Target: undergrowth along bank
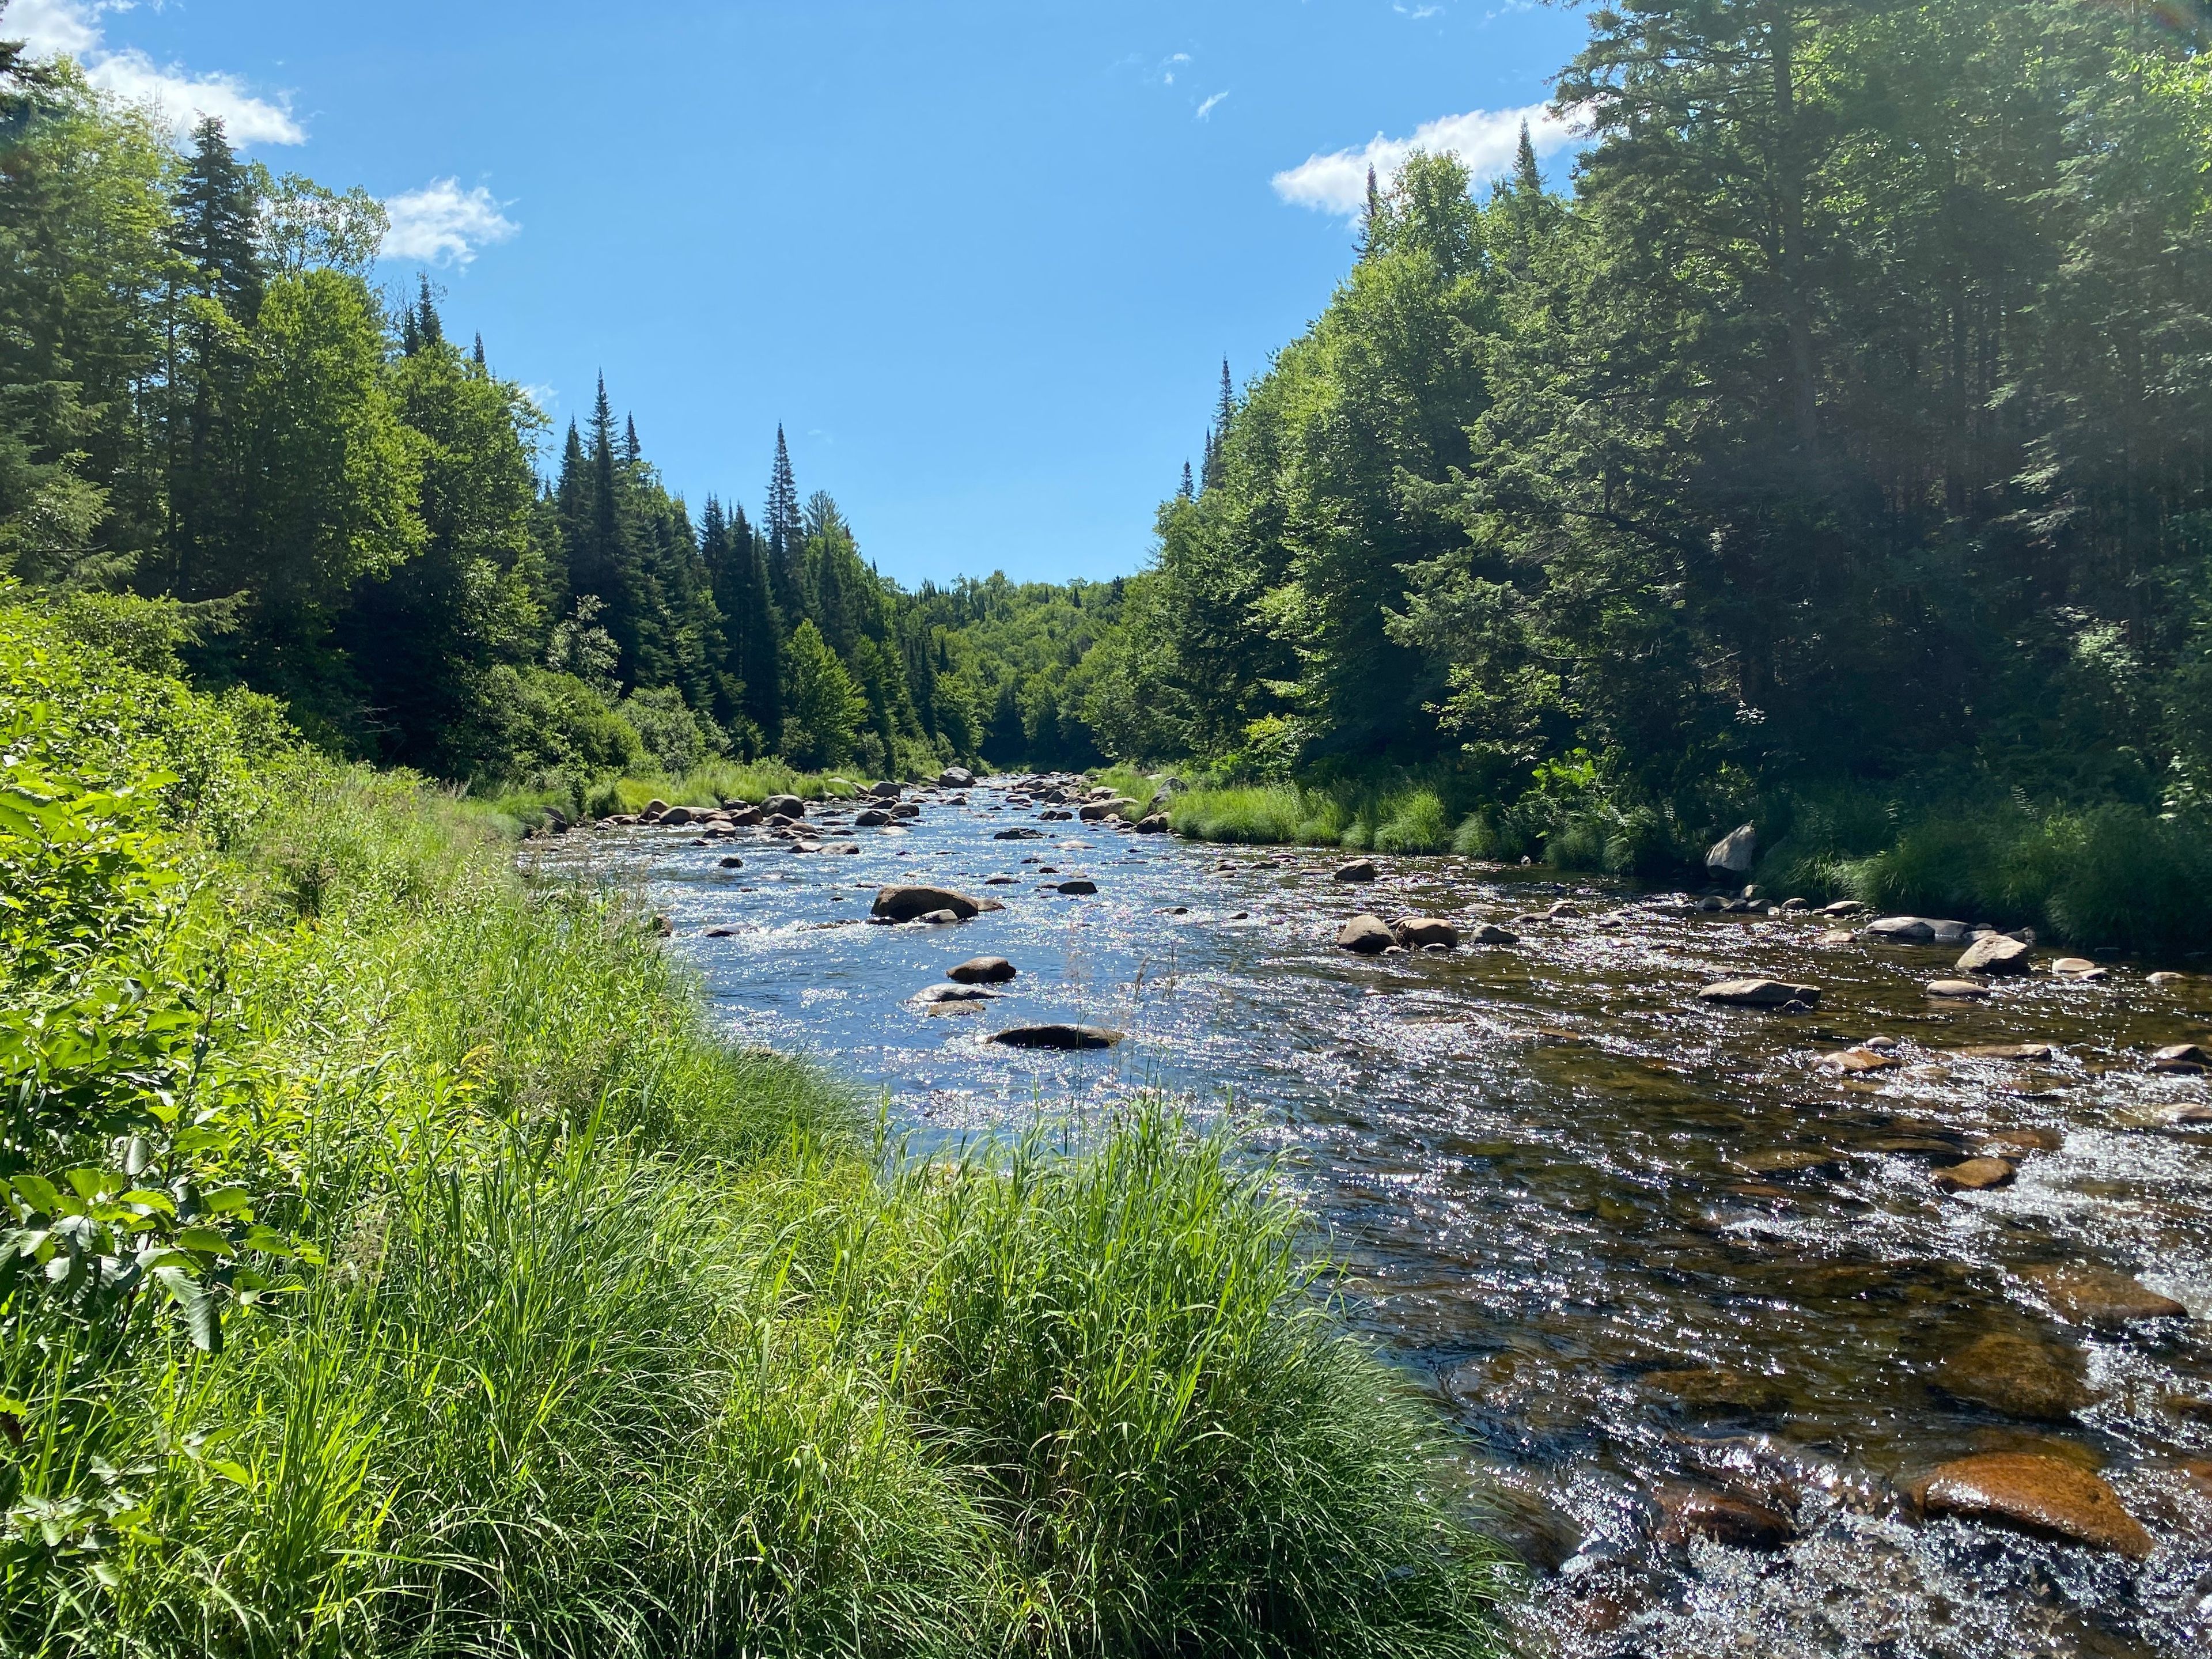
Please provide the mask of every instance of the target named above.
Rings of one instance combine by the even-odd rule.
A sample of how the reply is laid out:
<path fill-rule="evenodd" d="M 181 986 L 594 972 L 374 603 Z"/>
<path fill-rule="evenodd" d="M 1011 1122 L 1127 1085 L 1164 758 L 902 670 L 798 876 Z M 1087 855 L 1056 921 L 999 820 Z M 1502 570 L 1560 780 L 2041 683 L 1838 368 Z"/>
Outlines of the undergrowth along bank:
<path fill-rule="evenodd" d="M 522 884 L 497 810 L 293 751 L 265 706 L 212 702 L 87 654 L 20 611 L 0 611 L 0 872 L 5 878 L 8 1274 L 0 1283 L 0 1648 L 62 1655 L 1480 1653 L 1488 1650 L 1495 1558 L 1455 1516 L 1434 1425 L 1398 1379 L 1336 1324 L 1297 1214 L 1221 1139 L 1142 1103 L 1078 1144 L 1031 1136 L 928 1164 L 884 1155 L 851 1095 L 817 1069 L 720 1041 L 688 979 L 617 896 Z"/>

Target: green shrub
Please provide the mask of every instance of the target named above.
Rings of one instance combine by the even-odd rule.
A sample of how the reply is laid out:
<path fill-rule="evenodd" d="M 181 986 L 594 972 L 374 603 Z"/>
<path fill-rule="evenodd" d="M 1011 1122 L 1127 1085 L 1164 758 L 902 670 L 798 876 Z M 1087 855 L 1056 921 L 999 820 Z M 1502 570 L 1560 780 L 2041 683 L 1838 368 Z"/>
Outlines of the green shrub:
<path fill-rule="evenodd" d="M 1423 789 L 1389 800 L 1380 811 L 1383 819 L 1373 834 L 1372 844 L 1376 850 L 1389 853 L 1439 853 L 1448 849 L 1453 839 L 1453 830 L 1442 800 L 1433 790 Z"/>

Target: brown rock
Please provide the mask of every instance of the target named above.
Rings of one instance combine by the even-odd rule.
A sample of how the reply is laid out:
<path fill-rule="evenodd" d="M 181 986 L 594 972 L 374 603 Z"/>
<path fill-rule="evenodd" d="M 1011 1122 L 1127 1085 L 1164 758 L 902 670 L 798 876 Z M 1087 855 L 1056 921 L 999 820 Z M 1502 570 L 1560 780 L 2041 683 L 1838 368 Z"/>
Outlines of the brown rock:
<path fill-rule="evenodd" d="M 2075 957 L 2063 957 L 2052 963 L 2051 971 L 2057 976 L 2085 980 L 2106 978 L 2108 970 L 2103 966 L 2086 958 Z"/>
<path fill-rule="evenodd" d="M 2074 1323 L 2110 1328 L 2147 1320 L 2188 1316 L 2183 1304 L 2149 1290 L 2131 1275 L 2095 1267 L 2051 1267 L 2028 1269 L 2021 1275 L 2047 1299 L 2060 1316 Z"/>
<path fill-rule="evenodd" d="M 1973 941 L 1954 965 L 1959 973 L 1995 975 L 2026 974 L 2033 948 L 2023 942 L 2003 934 L 1990 933 Z"/>
<path fill-rule="evenodd" d="M 999 957 L 978 957 L 956 965 L 947 970 L 947 978 L 962 984 L 985 984 L 1006 982 L 1017 977 L 1018 970 L 1006 958 Z"/>
<path fill-rule="evenodd" d="M 1901 1062 L 1893 1055 L 1863 1047 L 1856 1047 L 1822 1055 L 1820 1062 L 1822 1066 L 1850 1073 L 1877 1072 L 1898 1066 Z"/>
<path fill-rule="evenodd" d="M 2064 1420 L 2088 1402 L 2091 1397 L 2082 1381 L 2083 1362 L 2077 1350 L 2053 1346 L 2021 1335 L 1990 1333 L 1946 1358 L 1936 1371 L 1936 1385 L 1953 1397 L 2012 1416 L 2039 1420 Z"/>
<path fill-rule="evenodd" d="M 1941 1190 L 1950 1192 L 1989 1190 L 2011 1183 L 2015 1173 L 2013 1164 L 1999 1158 L 1978 1157 L 1933 1172 L 1933 1180 Z"/>
<path fill-rule="evenodd" d="M 969 920 L 987 907 L 984 902 L 954 890 L 921 885 L 888 885 L 879 889 L 871 909 L 875 915 L 901 921 L 913 920 L 939 910 L 950 910 L 957 920 Z"/>
<path fill-rule="evenodd" d="M 1397 943 L 1391 929 L 1377 916 L 1363 914 L 1345 922 L 1336 934 L 1335 944 L 1339 948 L 1361 954 L 1377 955 Z"/>
<path fill-rule="evenodd" d="M 1412 949 L 1434 945 L 1449 949 L 1456 945 L 1461 939 L 1458 929 L 1449 922 L 1437 918 L 1423 916 L 1408 916 L 1395 922 L 1393 930 L 1398 942 Z"/>
<path fill-rule="evenodd" d="M 1701 1000 L 1717 1005 L 1765 1008 L 1778 1007 L 1791 1002 L 1813 1003 L 1821 995 L 1818 987 L 1792 984 L 1765 978 L 1749 978 L 1717 982 L 1705 987 L 1698 994 Z"/>
<path fill-rule="evenodd" d="M 1782 1410 L 1788 1403 L 1788 1393 L 1774 1380 L 1718 1368 L 1697 1368 L 1647 1372 L 1639 1379 L 1644 1386 L 1689 1407 L 1770 1412 Z"/>
<path fill-rule="evenodd" d="M 1953 979 L 1942 979 L 1929 982 L 1924 988 L 1927 996 L 1938 999 L 1967 1000 L 1985 999 L 1990 994 L 1989 988 L 1970 981 Z"/>
<path fill-rule="evenodd" d="M 1369 882 L 1376 878 L 1376 866 L 1371 860 L 1358 860 L 1340 867 L 1334 873 L 1334 879 L 1346 882 Z"/>
<path fill-rule="evenodd" d="M 2101 1477 L 2054 1457 L 2023 1453 L 1990 1453 L 1961 1459 L 1938 1467 L 1916 1490 L 1915 1495 L 1926 1513 L 2003 1522 L 2035 1533 L 2051 1534 L 2140 1560 L 2152 1553 L 2153 1541 Z"/>
<path fill-rule="evenodd" d="M 2197 1043 L 2178 1043 L 2161 1048 L 2153 1054 L 2152 1066 L 2154 1070 L 2193 1073 L 2202 1072 L 2212 1064 L 2212 1054 Z"/>
<path fill-rule="evenodd" d="M 1486 923 L 1478 927 L 1469 937 L 1472 943 L 1490 945 L 1510 945 L 1519 943 L 1519 936 L 1507 929 L 1492 924 Z"/>
<path fill-rule="evenodd" d="M 1733 1547 L 1757 1550 L 1778 1550 L 1796 1535 L 1796 1527 L 1787 1517 L 1748 1500 L 1707 1487 L 1662 1487 L 1654 1494 L 1665 1517 L 1656 1536 L 1662 1544 L 1682 1546 L 1698 1535 Z"/>
<path fill-rule="evenodd" d="M 2056 1058 L 2057 1050 L 2050 1044 L 2030 1044 L 1971 1045 L 1958 1051 L 1962 1057 L 2005 1060 L 2019 1061 L 2046 1061 Z"/>
<path fill-rule="evenodd" d="M 2057 1151 L 2063 1146 L 2065 1139 L 2063 1132 L 2056 1128 L 2045 1127 L 2016 1127 L 1991 1131 L 1983 1138 L 1990 1146 L 2017 1152 L 2037 1151 Z"/>
<path fill-rule="evenodd" d="M 741 869 L 744 864 L 743 859 L 736 855 L 727 855 L 718 860 L 718 867 L 726 870 Z"/>

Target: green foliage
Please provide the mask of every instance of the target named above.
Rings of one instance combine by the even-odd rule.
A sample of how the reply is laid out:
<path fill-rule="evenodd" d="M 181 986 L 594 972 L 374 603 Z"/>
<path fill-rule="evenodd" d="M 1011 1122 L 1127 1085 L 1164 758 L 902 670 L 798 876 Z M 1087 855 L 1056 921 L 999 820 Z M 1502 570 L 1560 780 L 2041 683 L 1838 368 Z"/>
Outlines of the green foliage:
<path fill-rule="evenodd" d="M 801 623 L 792 636 L 786 654 L 791 677 L 785 722 L 785 753 L 799 766 L 822 769 L 843 764 L 853 757 L 869 708 L 849 674 L 811 619 Z"/>

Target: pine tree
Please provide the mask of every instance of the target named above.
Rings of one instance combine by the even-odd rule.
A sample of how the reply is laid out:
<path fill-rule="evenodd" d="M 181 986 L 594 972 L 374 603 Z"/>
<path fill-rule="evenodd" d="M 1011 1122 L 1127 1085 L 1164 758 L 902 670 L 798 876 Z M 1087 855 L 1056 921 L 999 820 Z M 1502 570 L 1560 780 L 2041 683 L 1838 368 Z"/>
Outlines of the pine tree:
<path fill-rule="evenodd" d="M 194 128 L 192 157 L 177 189 L 172 246 L 194 272 L 193 289 L 220 302 L 237 320 L 250 324 L 258 313 L 266 277 L 256 245 L 257 207 L 251 172 L 236 159 L 220 119 L 208 116 Z"/>
<path fill-rule="evenodd" d="M 623 462 L 627 467 L 635 468 L 641 463 L 641 447 L 638 437 L 634 416 L 626 416 Z"/>
<path fill-rule="evenodd" d="M 1544 192 L 1544 185 L 1528 125 L 1525 121 L 1521 125 L 1513 175 L 1513 187 L 1516 193 L 1526 197 L 1540 196 Z"/>
<path fill-rule="evenodd" d="M 1364 258 L 1375 249 L 1378 226 L 1382 213 L 1383 204 L 1375 167 L 1371 163 L 1367 169 L 1364 204 L 1362 210 L 1360 257 Z"/>
<path fill-rule="evenodd" d="M 800 563 L 804 538 L 800 506 L 783 428 L 779 422 L 774 462 L 763 525 L 774 599 L 787 618 L 799 615 L 801 609 L 802 575 Z"/>
<path fill-rule="evenodd" d="M 1182 465 L 1182 477 L 1178 492 L 1179 498 L 1185 501 L 1192 500 L 1194 495 L 1192 466 L 1187 459 Z"/>
<path fill-rule="evenodd" d="M 1208 430 L 1205 447 L 1200 479 L 1202 487 L 1210 489 L 1219 483 L 1225 464 L 1224 451 L 1229 427 L 1236 409 L 1232 380 L 1228 362 L 1224 357 L 1222 364 L 1220 385 L 1215 425 Z"/>
<path fill-rule="evenodd" d="M 426 272 L 419 275 L 418 325 L 419 331 L 423 343 L 431 347 L 444 344 L 441 320 L 434 307 L 431 287 Z"/>

